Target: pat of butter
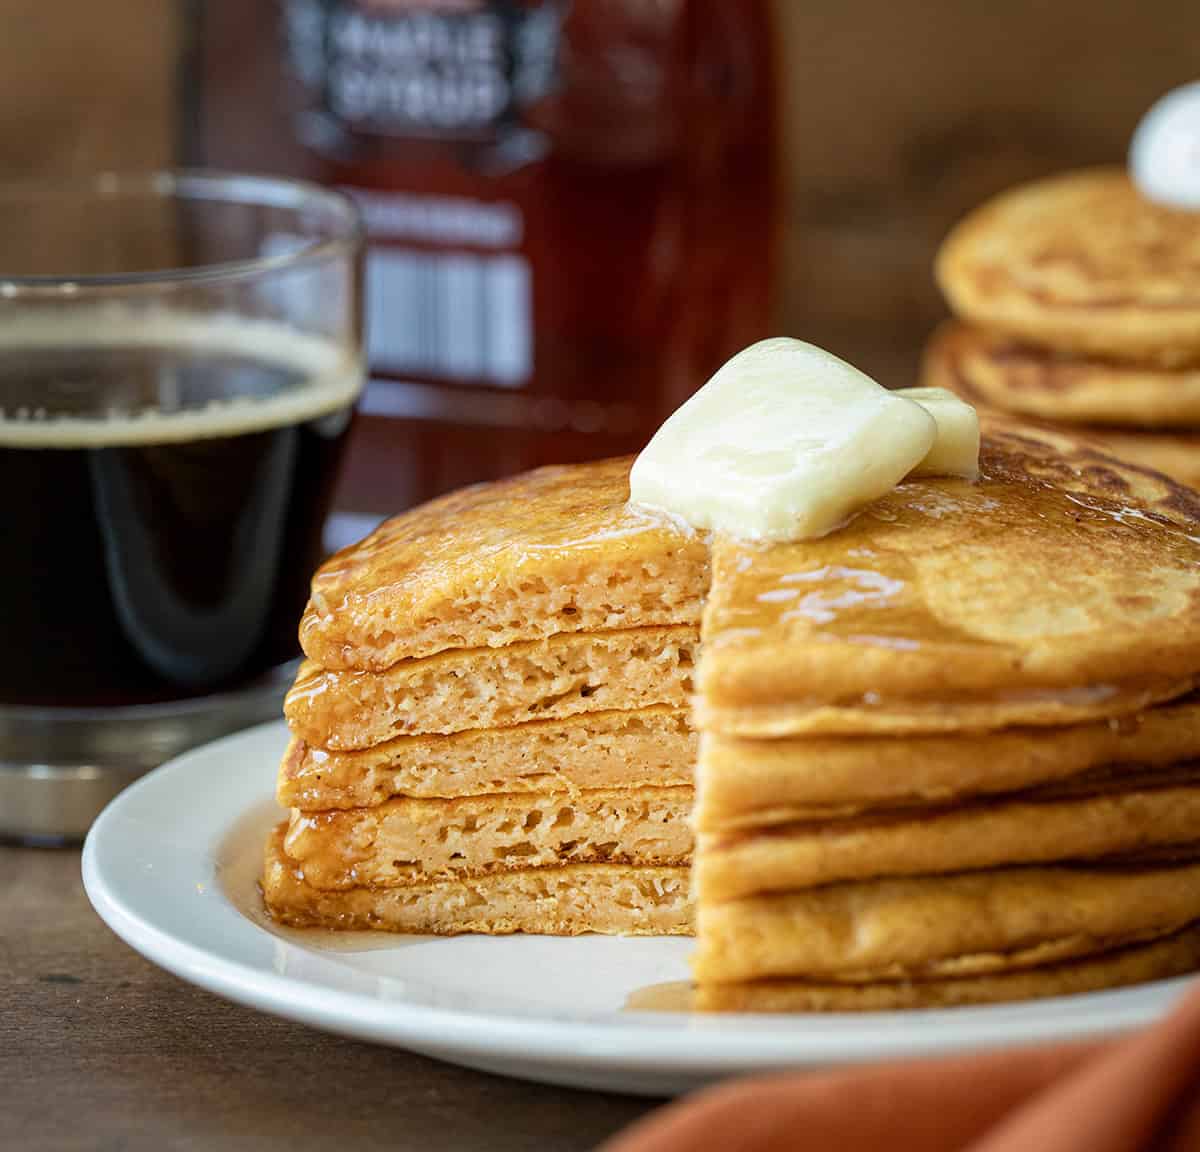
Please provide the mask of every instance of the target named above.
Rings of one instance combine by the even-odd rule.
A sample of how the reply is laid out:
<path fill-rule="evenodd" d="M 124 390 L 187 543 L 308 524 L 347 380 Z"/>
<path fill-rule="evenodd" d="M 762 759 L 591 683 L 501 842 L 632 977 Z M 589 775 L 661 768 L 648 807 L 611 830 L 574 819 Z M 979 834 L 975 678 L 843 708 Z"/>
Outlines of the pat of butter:
<path fill-rule="evenodd" d="M 938 422 L 921 404 L 889 392 L 849 364 L 815 346 L 794 339 L 778 338 L 758 342 L 735 356 L 666 421 L 634 463 L 630 476 L 631 501 L 676 514 L 696 528 L 719 530 L 739 537 L 772 541 L 818 537 L 842 525 L 861 508 L 885 494 L 928 457 L 937 440 Z"/>
<path fill-rule="evenodd" d="M 974 408 L 946 389 L 934 387 L 917 387 L 895 390 L 892 394 L 917 402 L 934 418 L 938 429 L 935 443 L 926 456 L 910 473 L 914 476 L 957 476 L 975 480 L 979 474 L 980 429 L 978 416 Z"/>

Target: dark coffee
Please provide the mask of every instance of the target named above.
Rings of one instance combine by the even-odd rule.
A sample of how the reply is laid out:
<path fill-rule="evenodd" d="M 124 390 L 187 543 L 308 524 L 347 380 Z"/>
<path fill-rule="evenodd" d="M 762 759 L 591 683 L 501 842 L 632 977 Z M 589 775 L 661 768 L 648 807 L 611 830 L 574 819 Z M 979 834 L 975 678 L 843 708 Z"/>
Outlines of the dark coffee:
<path fill-rule="evenodd" d="M 212 327 L 202 320 L 139 325 L 126 343 L 111 327 L 107 338 L 61 331 L 39 343 L 37 324 L 0 332 L 0 491 L 4 504 L 3 567 L 0 571 L 0 703 L 127 704 L 197 695 L 234 686 L 298 655 L 297 628 L 312 571 L 321 558 L 321 534 L 360 372 L 321 341 L 250 322 Z"/>

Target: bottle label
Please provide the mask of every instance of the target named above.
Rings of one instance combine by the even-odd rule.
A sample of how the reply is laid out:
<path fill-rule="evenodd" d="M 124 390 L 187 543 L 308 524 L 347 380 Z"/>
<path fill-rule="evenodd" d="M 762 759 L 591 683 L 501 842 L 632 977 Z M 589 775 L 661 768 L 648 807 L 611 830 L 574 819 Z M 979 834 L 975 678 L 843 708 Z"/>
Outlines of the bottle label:
<path fill-rule="evenodd" d="M 373 370 L 383 375 L 482 383 L 501 388 L 519 388 L 532 376 L 533 312 L 531 266 L 522 251 L 523 219 L 519 205 L 447 196 L 429 196 L 345 188 L 359 205 L 372 243 L 366 261 L 367 351 Z"/>
<path fill-rule="evenodd" d="M 521 109 L 548 94 L 556 80 L 561 25 L 567 4 L 560 0 L 285 0 L 285 32 L 289 62 L 312 102 L 311 111 L 327 120 L 325 127 L 380 135 L 441 139 L 486 139 L 506 122 L 518 120 Z"/>

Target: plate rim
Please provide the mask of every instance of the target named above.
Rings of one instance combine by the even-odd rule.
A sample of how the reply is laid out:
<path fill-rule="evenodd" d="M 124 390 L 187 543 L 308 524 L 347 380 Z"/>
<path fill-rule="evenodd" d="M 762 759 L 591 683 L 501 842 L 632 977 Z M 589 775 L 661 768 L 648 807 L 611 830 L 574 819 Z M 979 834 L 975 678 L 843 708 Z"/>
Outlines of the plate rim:
<path fill-rule="evenodd" d="M 621 1011 L 541 1018 L 500 1012 L 466 1011 L 396 999 L 383 1000 L 250 965 L 210 947 L 202 948 L 155 924 L 153 913 L 113 887 L 104 867 L 112 836 L 128 810 L 146 791 L 171 790 L 172 782 L 199 762 L 234 758 L 242 746 L 287 733 L 283 721 L 270 721 L 203 745 L 150 771 L 111 801 L 93 824 L 82 851 L 82 879 L 87 896 L 102 920 L 133 950 L 179 978 L 240 1005 L 344 1036 L 441 1055 L 551 1063 L 563 1068 L 715 1076 L 779 1069 L 923 1058 L 1108 1035 L 1150 1022 L 1163 1014 L 1196 976 L 1076 996 L 1011 1004 L 868 1014 L 712 1014 Z M 277 944 L 282 941 L 251 921 L 221 893 L 221 899 L 236 919 L 238 933 L 262 934 Z M 224 813 L 220 788 L 213 788 L 213 806 L 226 833 L 245 812 L 240 806 Z M 185 856 L 199 852 L 210 870 L 196 880 L 213 883 L 217 865 L 215 856 L 185 843 Z M 307 952 L 297 942 L 283 945 Z"/>

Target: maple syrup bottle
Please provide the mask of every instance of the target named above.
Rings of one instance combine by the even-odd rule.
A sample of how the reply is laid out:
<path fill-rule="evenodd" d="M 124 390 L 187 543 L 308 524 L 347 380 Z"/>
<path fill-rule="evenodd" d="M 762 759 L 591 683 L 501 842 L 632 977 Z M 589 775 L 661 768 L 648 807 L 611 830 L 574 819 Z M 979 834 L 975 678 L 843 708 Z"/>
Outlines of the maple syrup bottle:
<path fill-rule="evenodd" d="M 257 0 L 210 0 L 197 11 L 199 88 L 192 158 L 214 166 L 271 167 L 338 186 L 355 197 L 367 224 L 367 343 L 372 377 L 362 399 L 338 503 L 343 511 L 378 517 L 455 487 L 536 466 L 636 451 L 669 412 L 735 350 L 769 333 L 774 229 L 775 97 L 767 0 Z"/>

